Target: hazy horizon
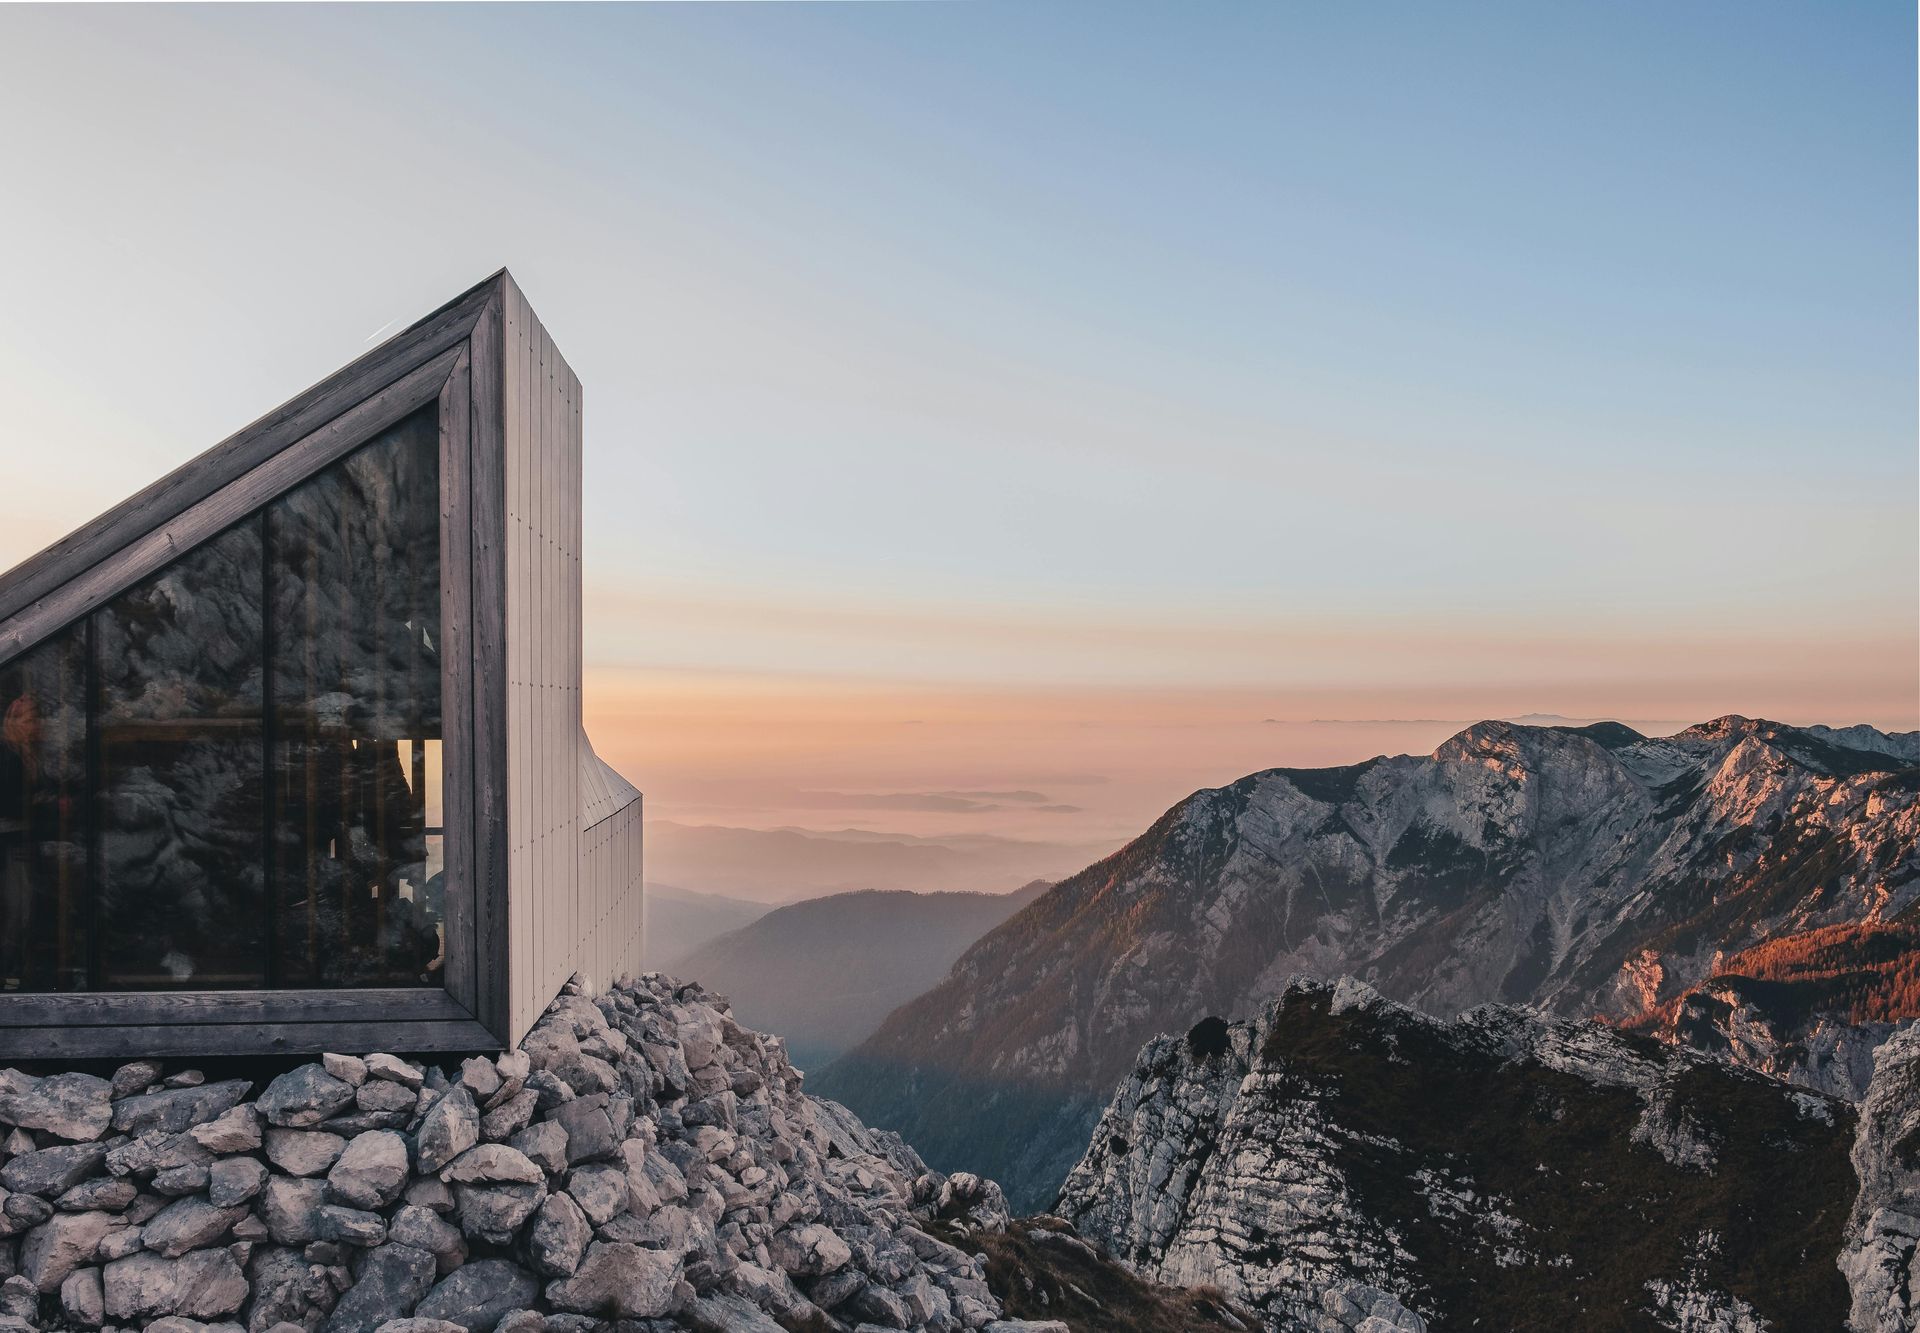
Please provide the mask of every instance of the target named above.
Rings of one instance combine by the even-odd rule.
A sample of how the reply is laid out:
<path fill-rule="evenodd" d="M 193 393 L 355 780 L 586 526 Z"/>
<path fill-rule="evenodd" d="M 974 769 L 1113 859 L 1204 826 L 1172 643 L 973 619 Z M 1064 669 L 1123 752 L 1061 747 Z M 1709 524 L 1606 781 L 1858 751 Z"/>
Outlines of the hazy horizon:
<path fill-rule="evenodd" d="M 646 792 L 649 817 L 678 824 L 1115 846 L 1184 794 L 1259 770 L 1427 751 L 1468 721 L 1541 712 L 1682 726 L 1732 712 L 1795 723 L 1920 728 L 1920 463 L 1916 459 L 1913 11 L 1484 5 L 1378 16 L 1340 8 L 980 6 L 0 6 L 0 106 L 22 130 L 0 147 L 10 193 L 0 238 L 17 261 L 0 274 L 0 423 L 11 483 L 0 492 L 0 567 L 10 567 L 504 264 L 511 268 L 585 384 L 585 717 L 599 751 Z"/>
<path fill-rule="evenodd" d="M 998 765 L 940 772 L 1020 774 L 1037 785 L 1028 788 L 939 790 L 877 784 L 858 790 L 783 785 L 783 769 L 694 775 L 675 784 L 667 801 L 649 803 L 649 879 L 698 892 L 774 904 L 869 888 L 1006 893 L 1037 878 L 1060 879 L 1117 850 L 1191 793 L 1274 767 L 1325 767 L 1386 755 L 1427 754 L 1475 721 L 1506 720 L 1546 726 L 1618 720 L 1649 736 L 1667 735 L 1708 720 L 1573 717 L 1557 714 L 1524 714 L 1495 719 L 1321 719 L 1107 724 L 1064 728 L 1055 738 L 1086 745 L 1075 753 L 1102 773 L 1019 767 L 1017 757 L 1031 752 L 1031 725 L 967 729 L 983 763 Z M 918 864 L 896 855 L 881 874 L 872 856 L 836 855 L 828 844 L 798 848 L 766 834 L 793 834 L 828 843 L 845 835 L 958 849 L 960 855 Z M 843 759 L 846 775 L 901 773 L 899 752 L 885 742 L 889 728 L 883 724 L 853 732 L 855 746 L 868 742 L 871 752 Z M 927 720 L 899 724 L 895 735 L 923 735 Z M 762 737 L 756 743 L 762 755 L 777 748 Z M 970 843 L 1004 842 L 979 853 Z M 1027 732 L 1027 747 L 1015 741 L 1014 731 Z"/>

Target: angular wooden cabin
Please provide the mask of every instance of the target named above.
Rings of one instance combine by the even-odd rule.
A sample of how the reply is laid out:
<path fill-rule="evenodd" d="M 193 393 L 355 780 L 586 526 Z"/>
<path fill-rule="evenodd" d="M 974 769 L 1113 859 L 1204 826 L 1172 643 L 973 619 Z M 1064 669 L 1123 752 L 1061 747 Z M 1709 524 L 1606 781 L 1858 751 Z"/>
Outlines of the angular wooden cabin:
<path fill-rule="evenodd" d="M 641 795 L 595 755 L 581 725 L 581 386 L 504 270 L 0 578 L 0 1060 L 279 1052 L 495 1049 L 515 1043 L 574 972 L 598 984 L 638 967 L 642 928 Z"/>

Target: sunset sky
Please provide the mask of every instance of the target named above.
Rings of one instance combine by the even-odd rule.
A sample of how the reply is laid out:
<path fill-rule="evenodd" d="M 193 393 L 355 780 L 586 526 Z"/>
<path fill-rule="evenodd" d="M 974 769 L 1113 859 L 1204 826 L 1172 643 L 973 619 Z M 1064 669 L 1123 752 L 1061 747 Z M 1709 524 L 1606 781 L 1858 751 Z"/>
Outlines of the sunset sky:
<path fill-rule="evenodd" d="M 685 823 L 1005 836 L 1072 846 L 1116 843 L 1187 791 L 1261 768 L 1428 748 L 1471 718 L 1546 713 L 1673 727 L 1730 711 L 1804 722 L 1920 727 L 1916 429 L 1914 13 L 1910 5 L 1081 5 L 0 7 L 0 450 L 0 568 L 20 560 L 502 265 L 510 266 L 586 386 L 587 719 L 600 750 L 646 791 L 652 816 Z"/>

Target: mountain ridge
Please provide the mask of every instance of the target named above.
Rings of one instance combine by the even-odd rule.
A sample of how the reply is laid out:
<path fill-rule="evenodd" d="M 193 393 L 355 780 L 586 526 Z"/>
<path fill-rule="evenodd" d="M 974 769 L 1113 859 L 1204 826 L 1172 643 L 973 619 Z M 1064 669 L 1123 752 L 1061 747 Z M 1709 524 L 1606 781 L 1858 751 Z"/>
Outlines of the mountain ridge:
<path fill-rule="evenodd" d="M 729 896 L 773 906 L 874 887 L 924 892 L 1011 892 L 1038 878 L 1054 879 L 1076 868 L 1108 842 L 1056 842 L 1014 838 L 979 832 L 960 832 L 934 837 L 856 829 L 754 828 L 650 819 L 647 824 L 649 875 L 699 892 Z"/>
<path fill-rule="evenodd" d="M 1215 1013 L 1249 1013 L 1295 975 L 1360 977 L 1389 997 L 1446 1018 L 1486 1002 L 1530 1003 L 1560 1017 L 1600 1016 L 1758 1062 L 1814 1086 L 1858 1097 L 1866 1053 L 1885 1033 L 1828 1023 L 1815 1032 L 1785 1011 L 1678 1020 L 1676 1002 L 1716 977 L 1718 963 L 1742 950 L 1853 922 L 1891 922 L 1920 902 L 1920 735 L 1864 728 L 1801 728 L 1729 714 L 1658 739 L 1609 723 L 1553 728 L 1487 721 L 1465 728 L 1426 756 L 1385 756 L 1331 769 L 1267 769 L 1181 800 L 1129 845 L 1069 878 L 975 943 L 936 988 L 894 1012 L 869 1041 L 817 1075 L 816 1085 L 873 1121 L 905 1132 L 935 1164 L 992 1174 L 1021 1206 L 1042 1207 L 1075 1159 L 1112 1086 L 1147 1039 Z M 1759 1051 L 1746 1039 L 1773 1024 Z"/>
<path fill-rule="evenodd" d="M 753 922 L 770 910 L 767 905 L 715 894 L 706 894 L 652 881 L 646 884 L 643 902 L 644 922 L 642 965 L 650 970 L 668 971 L 679 959 L 719 937 Z"/>

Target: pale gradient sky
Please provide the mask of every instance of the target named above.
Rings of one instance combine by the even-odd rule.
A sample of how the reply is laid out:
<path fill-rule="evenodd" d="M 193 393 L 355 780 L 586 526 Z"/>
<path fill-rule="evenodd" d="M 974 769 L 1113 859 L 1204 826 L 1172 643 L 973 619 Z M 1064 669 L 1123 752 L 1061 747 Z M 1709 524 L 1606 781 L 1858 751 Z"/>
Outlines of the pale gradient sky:
<path fill-rule="evenodd" d="M 811 793 L 1036 788 L 1049 776 L 1106 779 L 1057 801 L 1074 836 L 1127 829 L 1188 790 L 1257 768 L 1429 746 L 1431 730 L 1277 728 L 1262 718 L 1458 719 L 1534 711 L 1684 721 L 1734 711 L 1805 721 L 1920 726 L 1916 471 L 1914 10 L 1908 5 L 971 5 L 0 8 L 0 450 L 0 567 L 22 558 L 504 263 L 512 268 L 587 387 L 588 714 L 601 747 L 670 816 L 745 824 L 804 821 Z M 1028 830 L 1045 816 L 850 810 L 838 821 L 905 831 Z"/>

